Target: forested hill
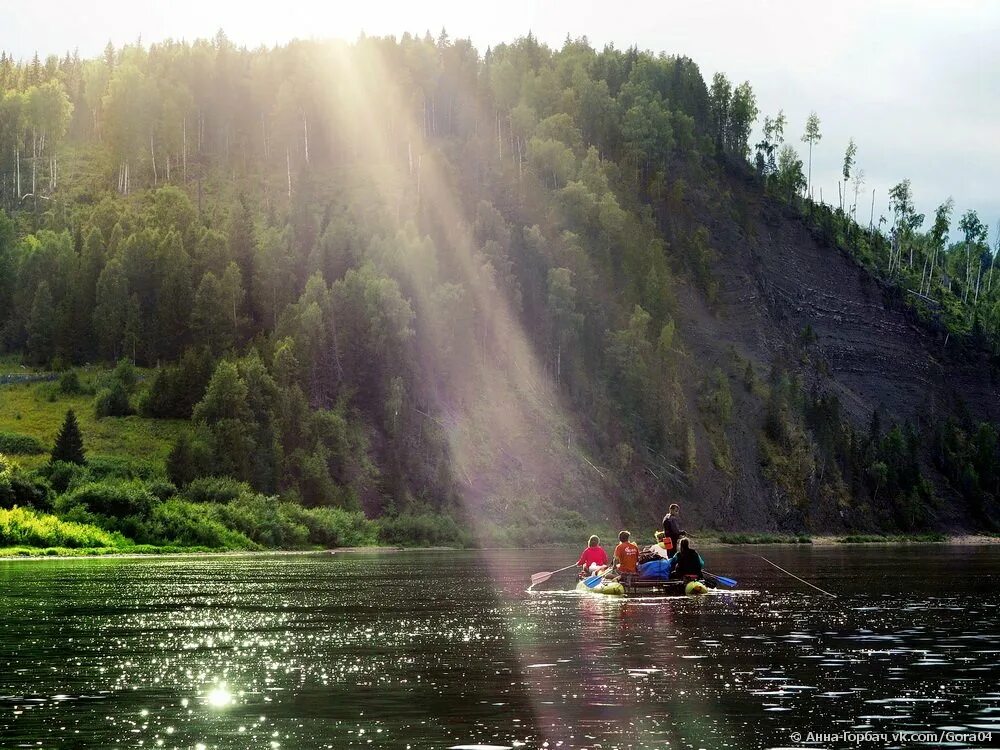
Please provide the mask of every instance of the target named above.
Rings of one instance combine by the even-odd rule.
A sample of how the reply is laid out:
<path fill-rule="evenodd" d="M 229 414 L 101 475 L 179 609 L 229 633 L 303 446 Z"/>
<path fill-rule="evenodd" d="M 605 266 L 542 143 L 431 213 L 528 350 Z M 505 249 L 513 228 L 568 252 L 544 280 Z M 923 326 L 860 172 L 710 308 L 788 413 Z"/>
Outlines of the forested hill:
<path fill-rule="evenodd" d="M 904 179 L 892 190 L 891 217 L 865 220 L 865 184 L 853 140 L 847 147 L 836 206 L 815 199 L 809 158 L 823 144 L 818 116 L 799 127 L 774 112 L 760 122 L 751 84 L 705 79 L 690 58 L 591 47 L 582 39 L 552 51 L 529 36 L 482 52 L 448 37 L 363 38 L 353 44 L 297 41 L 275 49 L 238 49 L 220 32 L 213 40 L 108 48 L 101 59 L 0 60 L 0 341 L 8 362 L 63 373 L 61 386 L 40 386 L 36 399 L 53 403 L 82 388 L 101 434 L 138 425 L 170 436 L 165 461 L 121 440 L 109 452 L 149 466 L 124 478 L 105 471 L 20 459 L 16 432 L 53 443 L 54 429 L 2 411 L 5 386 L 0 386 L 0 437 L 6 436 L 6 504 L 34 505 L 138 539 L 148 532 L 121 520 L 169 506 L 190 520 L 198 503 L 245 500 L 245 508 L 334 506 L 381 518 L 405 541 L 573 541 L 594 527 L 653 526 L 671 500 L 683 503 L 690 527 L 798 531 L 984 529 L 1000 520 L 997 357 L 1000 352 L 1000 287 L 984 225 L 971 210 L 960 217 L 958 243 L 949 243 L 954 204 L 945 201 L 926 230 Z M 126 481 L 146 499 L 126 513 L 100 493 L 100 481 Z M 224 511 L 211 518 L 258 539 Z M 151 541 L 181 539 L 163 523 Z M 206 498 L 205 487 L 238 489 Z"/>

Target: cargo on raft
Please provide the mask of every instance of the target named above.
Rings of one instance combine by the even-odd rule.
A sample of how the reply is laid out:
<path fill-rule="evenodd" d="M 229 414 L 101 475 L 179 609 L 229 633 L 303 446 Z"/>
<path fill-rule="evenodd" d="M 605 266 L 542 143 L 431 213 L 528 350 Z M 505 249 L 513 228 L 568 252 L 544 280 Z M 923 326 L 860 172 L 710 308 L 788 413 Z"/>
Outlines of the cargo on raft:
<path fill-rule="evenodd" d="M 696 596 L 708 593 L 710 589 L 709 584 L 702 580 L 674 580 L 631 578 L 631 580 L 614 581 L 602 580 L 592 587 L 588 587 L 583 579 L 579 581 L 576 588 L 579 592 L 611 596 L 639 597 L 644 596 Z"/>

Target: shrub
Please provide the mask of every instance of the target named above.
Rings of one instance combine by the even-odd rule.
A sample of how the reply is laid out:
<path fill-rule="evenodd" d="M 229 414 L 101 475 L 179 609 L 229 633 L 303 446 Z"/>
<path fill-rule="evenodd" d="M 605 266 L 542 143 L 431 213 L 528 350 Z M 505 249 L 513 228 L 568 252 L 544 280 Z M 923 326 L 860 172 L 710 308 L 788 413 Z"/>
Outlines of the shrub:
<path fill-rule="evenodd" d="M 211 473 L 212 458 L 210 450 L 202 441 L 192 439 L 187 432 L 182 432 L 178 438 L 167 457 L 166 462 L 167 477 L 179 487 L 184 487 L 197 478 Z"/>
<path fill-rule="evenodd" d="M 83 392 L 83 388 L 78 374 L 75 369 L 69 369 L 62 374 L 59 380 L 59 389 L 63 394 L 72 395 L 77 395 Z"/>
<path fill-rule="evenodd" d="M 214 370 L 214 364 L 211 352 L 206 348 L 199 350 L 187 350 L 177 365 L 158 369 L 150 385 L 139 397 L 139 412 L 145 416 L 156 418 L 167 418 L 190 419 L 194 407 L 201 399 Z"/>
<path fill-rule="evenodd" d="M 95 480 L 116 479 L 126 479 L 151 480 L 162 475 L 162 472 L 156 464 L 145 460 L 120 456 L 96 456 L 88 460 L 88 469 Z"/>
<path fill-rule="evenodd" d="M 0 453 L 0 508 L 11 508 L 18 505 L 28 505 L 38 508 L 46 509 L 50 507 L 51 491 L 46 483 L 33 478 L 22 470 L 20 466 Z"/>
<path fill-rule="evenodd" d="M 382 542 L 404 546 L 437 546 L 454 545 L 465 546 L 469 542 L 467 534 L 462 530 L 451 516 L 429 511 L 406 512 L 397 516 L 378 519 L 378 536 Z"/>
<path fill-rule="evenodd" d="M 264 546 L 274 548 L 301 548 L 309 543 L 310 528 L 299 522 L 283 509 L 284 504 L 279 502 L 277 498 L 254 494 L 246 494 L 227 504 L 214 504 L 203 507 L 226 526 L 237 530 L 255 542 Z"/>
<path fill-rule="evenodd" d="M 736 533 L 724 533 L 719 536 L 720 543 L 727 544 L 811 544 L 812 540 L 809 536 L 802 534 L 792 535 L 769 533 L 753 533 L 740 532 Z"/>
<path fill-rule="evenodd" d="M 61 461 L 51 461 L 36 470 L 39 475 L 45 477 L 53 490 L 58 494 L 62 494 L 83 484 L 92 481 L 93 477 L 88 467 L 73 463 Z"/>
<path fill-rule="evenodd" d="M 126 388 L 120 381 L 115 380 L 110 387 L 102 390 L 98 393 L 95 402 L 95 413 L 98 418 L 127 416 L 132 413 Z"/>
<path fill-rule="evenodd" d="M 147 490 L 156 497 L 161 500 L 166 500 L 177 494 L 177 488 L 173 483 L 165 479 L 160 478 L 156 478 L 146 483 Z"/>
<path fill-rule="evenodd" d="M 184 488 L 183 495 L 187 500 L 198 503 L 227 503 L 246 495 L 254 495 L 253 489 L 247 484 L 228 477 L 202 477 L 192 481 Z"/>
<path fill-rule="evenodd" d="M 128 360 L 123 358 L 117 364 L 112 373 L 113 380 L 121 384 L 127 394 L 132 393 L 138 382 L 138 372 L 134 365 Z"/>
<path fill-rule="evenodd" d="M 378 532 L 378 525 L 366 518 L 362 512 L 328 507 L 307 509 L 292 503 L 281 503 L 281 512 L 309 529 L 309 544 L 320 545 L 326 548 L 350 546 L 363 546 L 375 543 Z"/>
<path fill-rule="evenodd" d="M 838 543 L 852 544 L 873 543 L 942 543 L 947 540 L 943 533 L 932 532 L 931 533 L 900 535 L 864 534 L 853 534 L 837 539 Z"/>
<path fill-rule="evenodd" d="M 23 508 L 16 507 L 11 509 L 0 509 L 0 545 L 7 546 L 24 545 L 34 547 L 108 547 L 123 548 L 128 546 L 129 542 L 119 534 L 109 532 L 93 526 L 65 521 L 51 515 L 39 513 Z"/>
<path fill-rule="evenodd" d="M 66 511 L 75 506 L 81 506 L 91 513 L 117 518 L 136 515 L 142 517 L 147 516 L 159 500 L 143 483 L 135 480 L 105 480 L 86 484 L 59 498 L 56 504 L 57 510 Z"/>
<path fill-rule="evenodd" d="M 27 455 L 33 455 L 44 454 L 47 450 L 43 444 L 37 439 L 31 436 L 16 433 L 0 432 L 0 453 Z"/>
<path fill-rule="evenodd" d="M 176 497 L 156 506 L 148 519 L 143 522 L 136 532 L 137 541 L 153 544 L 167 544 L 172 543 L 184 546 L 203 546 L 218 549 L 256 549 L 260 547 L 240 532 L 227 527 L 213 516 L 211 507 L 195 504 Z"/>

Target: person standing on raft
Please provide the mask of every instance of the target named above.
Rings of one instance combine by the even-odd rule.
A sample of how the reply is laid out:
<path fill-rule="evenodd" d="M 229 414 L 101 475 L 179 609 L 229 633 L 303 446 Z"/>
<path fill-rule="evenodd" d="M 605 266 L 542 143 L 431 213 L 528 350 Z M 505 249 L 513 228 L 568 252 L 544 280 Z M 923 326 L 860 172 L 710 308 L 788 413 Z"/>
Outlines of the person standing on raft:
<path fill-rule="evenodd" d="M 587 548 L 582 552 L 578 561 L 577 565 L 581 567 L 581 573 L 585 575 L 593 574 L 602 569 L 608 566 L 608 558 L 606 552 L 600 545 L 600 540 L 598 536 L 592 535 L 589 540 Z"/>
<path fill-rule="evenodd" d="M 680 528 L 679 521 L 680 509 L 677 503 L 669 505 L 668 512 L 662 521 L 664 537 L 662 542 L 670 557 L 676 554 L 678 547 L 678 543 L 681 537 L 686 535 L 686 532 Z"/>

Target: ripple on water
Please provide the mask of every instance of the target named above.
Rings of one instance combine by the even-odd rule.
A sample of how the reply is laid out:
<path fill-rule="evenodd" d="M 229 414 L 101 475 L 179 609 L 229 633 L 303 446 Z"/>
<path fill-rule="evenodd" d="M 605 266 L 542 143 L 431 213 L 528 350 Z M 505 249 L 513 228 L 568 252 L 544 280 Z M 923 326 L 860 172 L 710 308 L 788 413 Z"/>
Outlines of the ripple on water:
<path fill-rule="evenodd" d="M 625 602 L 549 592 L 523 594 L 524 582 L 534 570 L 553 569 L 527 553 L 467 553 L 76 562 L 1 568 L 0 735 L 15 743 L 71 746 L 82 735 L 92 747 L 137 746 L 301 748 L 494 747 L 605 748 L 783 746 L 793 729 L 904 726 L 972 727 L 999 731 L 997 594 L 991 590 L 920 598 L 913 590 L 919 579 L 842 572 L 852 561 L 836 556 L 837 581 L 863 580 L 863 588 L 832 601 L 800 594 L 766 571 L 744 574 L 756 591 L 753 595 Z M 821 574 L 834 552 L 805 552 Z M 785 561 L 808 578 L 802 558 Z"/>

